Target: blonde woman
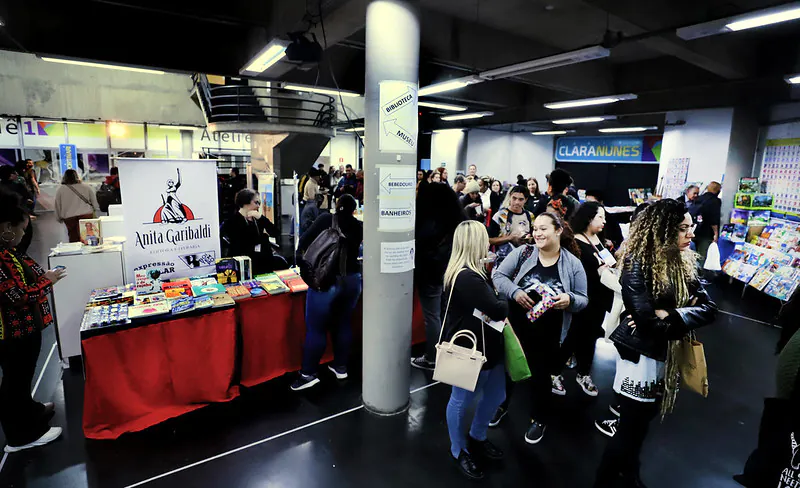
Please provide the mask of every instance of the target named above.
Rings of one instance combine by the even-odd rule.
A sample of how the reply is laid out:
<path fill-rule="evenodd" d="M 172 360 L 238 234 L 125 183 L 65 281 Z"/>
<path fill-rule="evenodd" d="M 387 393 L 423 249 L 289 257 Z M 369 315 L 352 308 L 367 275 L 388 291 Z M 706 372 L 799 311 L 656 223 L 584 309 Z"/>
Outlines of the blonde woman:
<path fill-rule="evenodd" d="M 482 462 L 502 459 L 503 452 L 487 440 L 488 427 L 493 414 L 505 398 L 504 335 L 484 321 L 504 321 L 508 312 L 507 301 L 496 294 L 484 265 L 484 261 L 488 254 L 489 242 L 486 228 L 478 221 L 465 221 L 458 225 L 454 234 L 453 249 L 444 279 L 444 296 L 449 297 L 443 339 L 448 341 L 456 332 L 467 329 L 473 332 L 478 340 L 477 348 L 488 358 L 481 371 L 474 393 L 453 386 L 446 413 L 451 446 L 451 454 L 464 474 L 471 479 L 483 478 Z M 468 436 L 466 413 L 475 398 L 479 398 Z M 477 310 L 489 318 L 482 319 L 476 317 Z"/>
<path fill-rule="evenodd" d="M 622 400 L 617 430 L 606 449 L 597 474 L 595 488 L 644 486 L 639 476 L 640 454 L 651 420 L 659 414 L 665 415 L 671 412 L 675 402 L 680 379 L 678 353 L 680 341 L 693 330 L 711 323 L 715 319 L 716 306 L 703 289 L 697 276 L 695 253 L 690 250 L 694 227 L 692 218 L 683 204 L 675 200 L 665 199 L 649 205 L 632 223 L 630 236 L 620 251 L 622 295 L 626 313 L 611 337 L 619 353 L 614 388 Z"/>

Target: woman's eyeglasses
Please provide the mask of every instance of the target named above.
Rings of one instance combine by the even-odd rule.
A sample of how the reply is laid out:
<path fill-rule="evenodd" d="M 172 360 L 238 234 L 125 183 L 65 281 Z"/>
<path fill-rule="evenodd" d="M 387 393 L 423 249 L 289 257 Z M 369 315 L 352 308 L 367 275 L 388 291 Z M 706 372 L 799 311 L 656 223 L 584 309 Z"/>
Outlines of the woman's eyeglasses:
<path fill-rule="evenodd" d="M 678 229 L 681 233 L 686 234 L 690 233 L 690 231 L 693 235 L 697 226 L 696 224 L 691 226 L 685 225 L 681 225 Z"/>

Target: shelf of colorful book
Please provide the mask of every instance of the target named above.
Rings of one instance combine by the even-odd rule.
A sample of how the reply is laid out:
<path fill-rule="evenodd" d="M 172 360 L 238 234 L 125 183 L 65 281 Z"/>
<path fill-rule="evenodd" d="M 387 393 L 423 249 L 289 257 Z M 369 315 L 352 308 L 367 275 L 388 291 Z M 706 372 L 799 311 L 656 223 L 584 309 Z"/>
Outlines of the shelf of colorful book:
<path fill-rule="evenodd" d="M 748 243 L 739 244 L 723 265 L 723 272 L 735 279 L 739 280 L 764 293 L 784 301 L 789 300 L 796 289 L 800 280 L 800 254 L 795 251 L 789 252 L 763 247 Z"/>

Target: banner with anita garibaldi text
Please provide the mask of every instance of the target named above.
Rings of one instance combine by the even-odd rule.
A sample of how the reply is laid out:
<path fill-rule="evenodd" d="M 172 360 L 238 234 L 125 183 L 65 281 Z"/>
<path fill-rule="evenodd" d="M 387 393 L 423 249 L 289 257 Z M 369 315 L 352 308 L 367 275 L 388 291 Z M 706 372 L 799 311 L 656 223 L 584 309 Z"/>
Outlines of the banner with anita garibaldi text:
<path fill-rule="evenodd" d="M 215 272 L 215 261 L 220 255 L 216 160 L 179 160 L 130 158 L 118 160 L 126 242 L 124 246 L 126 274 L 132 284 L 137 270 L 158 270 L 162 279 L 196 276 Z"/>

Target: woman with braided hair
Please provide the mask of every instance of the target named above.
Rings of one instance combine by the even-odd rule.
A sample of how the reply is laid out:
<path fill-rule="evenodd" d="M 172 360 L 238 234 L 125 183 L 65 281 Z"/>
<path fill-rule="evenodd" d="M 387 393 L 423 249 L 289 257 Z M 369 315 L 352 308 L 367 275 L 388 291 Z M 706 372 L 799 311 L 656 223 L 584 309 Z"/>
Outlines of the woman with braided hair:
<path fill-rule="evenodd" d="M 694 227 L 691 216 L 684 205 L 672 199 L 665 199 L 650 205 L 632 223 L 630 237 L 618 252 L 622 266 L 621 287 L 626 313 L 611 337 L 619 352 L 614 388 L 622 400 L 618 429 L 606 449 L 597 474 L 595 488 L 616 487 L 644 488 L 639 475 L 639 457 L 651 420 L 661 413 L 662 417 L 671 412 L 675 402 L 680 378 L 677 355 L 681 340 L 693 331 L 714 321 L 717 308 L 700 284 L 696 268 L 696 254 L 690 250 Z"/>

